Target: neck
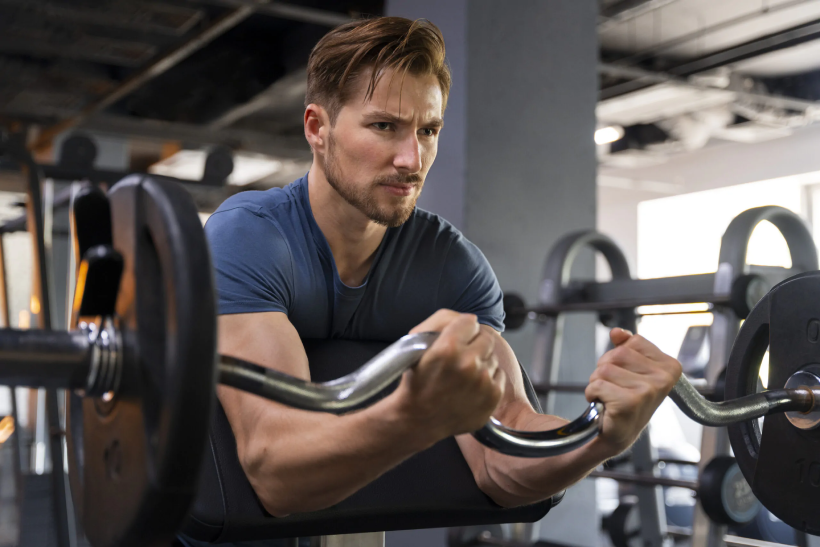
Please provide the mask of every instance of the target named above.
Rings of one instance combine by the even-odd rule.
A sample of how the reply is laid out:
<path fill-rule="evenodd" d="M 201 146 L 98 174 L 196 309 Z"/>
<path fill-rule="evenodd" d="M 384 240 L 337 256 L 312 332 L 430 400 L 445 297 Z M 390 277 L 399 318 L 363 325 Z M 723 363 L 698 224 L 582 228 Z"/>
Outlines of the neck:
<path fill-rule="evenodd" d="M 361 285 L 368 273 L 376 252 L 382 240 L 387 228 L 374 222 L 342 198 L 330 184 L 318 163 L 314 161 L 308 176 L 309 200 L 315 220 L 329 244 L 340 278 L 345 285 L 355 287 Z"/>

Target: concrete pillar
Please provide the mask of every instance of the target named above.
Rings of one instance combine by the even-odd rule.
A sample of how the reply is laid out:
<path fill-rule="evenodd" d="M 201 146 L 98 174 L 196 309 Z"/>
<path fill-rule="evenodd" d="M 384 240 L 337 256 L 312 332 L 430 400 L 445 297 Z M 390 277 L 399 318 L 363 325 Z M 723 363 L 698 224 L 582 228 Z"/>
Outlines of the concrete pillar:
<path fill-rule="evenodd" d="M 437 157 L 418 205 L 453 221 L 484 253 L 494 268 L 503 289 L 520 293 L 529 301 L 535 300 L 544 258 L 555 241 L 567 232 L 596 227 L 596 160 L 593 140 L 597 94 L 597 2 L 569 0 L 503 2 L 498 0 L 387 0 L 386 14 L 429 19 L 442 29 L 454 78 Z M 586 481 L 572 488 L 563 503 L 548 515 L 541 527 L 541 536 L 572 545 L 595 545 L 599 540 L 593 481 Z M 561 380 L 585 382 L 595 365 L 594 317 L 571 317 L 565 324 Z M 530 326 L 505 335 L 522 363 L 529 366 L 533 345 L 534 328 Z M 581 397 L 559 399 L 556 413 L 572 417 L 585 406 Z M 595 277 L 592 257 L 581 261 L 580 275 Z M 398 537 L 388 534 L 388 547 L 420 543 L 400 543 Z"/>

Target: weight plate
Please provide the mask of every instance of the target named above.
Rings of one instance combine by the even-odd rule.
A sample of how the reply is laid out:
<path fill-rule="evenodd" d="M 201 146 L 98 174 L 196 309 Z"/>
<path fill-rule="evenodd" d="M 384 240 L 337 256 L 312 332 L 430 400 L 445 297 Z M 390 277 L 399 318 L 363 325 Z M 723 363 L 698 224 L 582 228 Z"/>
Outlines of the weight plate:
<path fill-rule="evenodd" d="M 733 399 L 756 391 L 759 366 L 764 353 L 769 347 L 769 375 L 767 385 L 769 389 L 783 388 L 790 377 L 799 370 L 820 362 L 820 310 L 816 307 L 820 297 L 820 272 L 810 272 L 795 276 L 779 284 L 756 305 L 743 325 L 731 352 L 726 381 L 726 398 Z M 820 534 L 820 430 L 802 430 L 791 424 L 785 415 L 777 414 L 765 417 L 762 428 L 753 420 L 728 427 L 730 439 L 740 469 L 760 502 L 780 519 L 795 528 L 816 535 Z"/>
<path fill-rule="evenodd" d="M 729 456 L 718 456 L 709 462 L 703 470 L 699 479 L 698 496 L 705 513 L 714 521 L 723 524 L 740 525 L 752 521 L 760 510 L 760 503 L 755 497 L 750 487 L 736 463 L 734 458 Z"/>
<path fill-rule="evenodd" d="M 208 248 L 195 206 L 187 193 L 175 183 L 132 175 L 115 186 L 108 195 L 113 223 L 113 245 L 125 261 L 116 307 L 116 322 L 120 328 L 123 365 L 120 389 L 112 401 L 71 396 L 68 419 L 69 471 L 75 506 L 89 541 L 96 547 L 170 544 L 193 498 L 207 439 L 209 417 L 214 404 L 216 330 L 214 289 Z"/>
<path fill-rule="evenodd" d="M 602 526 L 607 532 L 614 547 L 639 547 L 644 544 L 640 534 L 641 527 L 639 512 L 637 502 L 631 501 L 622 501 L 614 511 L 608 516 L 603 519 Z"/>

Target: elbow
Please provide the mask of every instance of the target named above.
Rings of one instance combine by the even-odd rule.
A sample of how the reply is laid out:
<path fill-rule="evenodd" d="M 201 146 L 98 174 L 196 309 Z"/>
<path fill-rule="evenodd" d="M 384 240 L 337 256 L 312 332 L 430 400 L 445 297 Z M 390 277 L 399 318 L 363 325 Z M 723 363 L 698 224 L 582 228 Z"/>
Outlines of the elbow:
<path fill-rule="evenodd" d="M 520 481 L 516 480 L 514 473 L 509 470 L 495 467 L 490 463 L 485 461 L 483 468 L 473 475 L 480 490 L 499 506 L 505 508 L 513 508 L 538 503 L 551 497 L 554 493 L 547 491 L 529 488 Z M 560 491 L 556 488 L 555 492 Z"/>
<path fill-rule="evenodd" d="M 286 474 L 281 472 L 277 463 L 269 454 L 276 452 L 271 450 L 269 445 L 253 445 L 253 443 L 245 443 L 241 446 L 238 445 L 238 455 L 240 464 L 260 503 L 269 514 L 277 518 L 283 518 L 299 511 L 294 500 L 289 499 L 287 493 L 293 491 L 284 479 Z"/>
<path fill-rule="evenodd" d="M 294 514 L 315 511 L 329 507 L 340 500 L 334 499 L 327 499 L 323 496 L 311 495 L 305 482 L 299 480 L 300 472 L 293 470 L 300 467 L 274 454 L 288 454 L 282 447 L 278 447 L 269 441 L 265 443 L 248 443 L 242 448 L 237 447 L 240 464 L 260 503 L 267 512 L 274 517 L 281 518 Z"/>

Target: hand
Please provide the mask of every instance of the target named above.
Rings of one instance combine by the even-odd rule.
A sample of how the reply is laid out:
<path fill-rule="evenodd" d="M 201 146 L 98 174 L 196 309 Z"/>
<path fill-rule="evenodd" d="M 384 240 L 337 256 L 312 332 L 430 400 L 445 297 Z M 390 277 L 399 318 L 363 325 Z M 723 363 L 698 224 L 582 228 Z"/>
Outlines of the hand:
<path fill-rule="evenodd" d="M 489 419 L 502 397 L 506 380 L 504 373 L 498 366 L 498 360 L 494 352 L 495 341 L 493 335 L 482 330 L 475 315 L 458 313 L 450 310 L 440 310 L 409 332 L 430 332 L 441 333 L 416 366 L 405 373 L 401 383 L 394 395 L 407 419 L 416 424 L 424 431 L 433 435 L 436 440 L 480 429 Z"/>
<path fill-rule="evenodd" d="M 648 423 L 654 412 L 674 386 L 682 372 L 680 362 L 665 354 L 644 338 L 617 327 L 610 332 L 610 339 L 616 347 L 603 355 L 591 377 L 585 394 L 588 401 L 599 401 L 606 405 L 599 440 L 609 446 L 615 454 L 622 452 L 634 442 Z"/>

